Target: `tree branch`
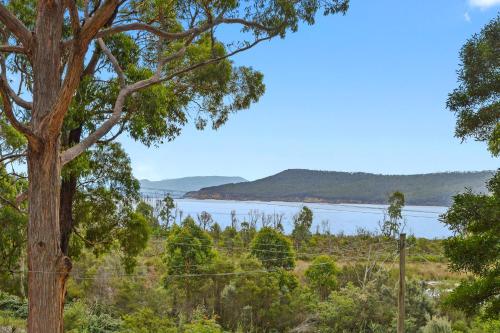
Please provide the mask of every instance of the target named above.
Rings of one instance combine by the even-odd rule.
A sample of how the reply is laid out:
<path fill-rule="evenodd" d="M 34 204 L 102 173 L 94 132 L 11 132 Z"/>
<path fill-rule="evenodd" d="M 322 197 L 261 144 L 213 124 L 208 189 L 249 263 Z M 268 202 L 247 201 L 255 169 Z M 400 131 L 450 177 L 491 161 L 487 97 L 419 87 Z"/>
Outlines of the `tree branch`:
<path fill-rule="evenodd" d="M 80 83 L 83 65 L 87 49 L 90 42 L 98 31 L 109 21 L 118 5 L 118 0 L 106 0 L 106 2 L 95 11 L 94 15 L 87 20 L 81 29 L 79 33 L 72 42 L 73 47 L 71 51 L 70 60 L 67 66 L 68 70 L 65 77 L 58 95 L 58 99 L 52 110 L 43 120 L 43 125 L 49 128 L 51 134 L 55 135 L 59 132 L 69 105 L 73 97 L 74 92 Z"/>
<path fill-rule="evenodd" d="M 114 12 L 119 5 L 119 1 L 115 0 L 107 0 L 103 5 L 99 7 L 91 17 L 85 21 L 81 31 L 81 36 L 82 42 L 86 44 L 96 37 L 97 32 L 106 24 L 113 15 Z"/>
<path fill-rule="evenodd" d="M 26 27 L 22 21 L 21 21 L 13 14 L 0 2 L 0 20 L 15 37 L 23 44 L 26 49 L 30 49 L 32 44 L 32 34 Z"/>
<path fill-rule="evenodd" d="M 21 213 L 25 213 L 27 212 L 23 212 L 19 207 L 17 202 L 15 203 L 4 197 L 0 195 L 0 201 L 8 205 L 16 210 L 17 212 Z"/>
<path fill-rule="evenodd" d="M 86 138 L 76 145 L 68 149 L 61 153 L 61 166 L 63 166 L 78 156 L 95 143 L 113 128 L 120 120 L 126 97 L 134 92 L 152 84 L 151 82 L 159 82 L 159 75 L 158 72 L 148 79 L 139 81 L 131 85 L 125 87 L 121 89 L 115 102 L 112 115 L 107 120 L 102 123 L 102 125 Z"/>
<path fill-rule="evenodd" d="M 119 83 L 121 88 L 125 87 L 126 83 L 125 75 L 116 58 L 105 44 L 102 38 L 98 38 L 97 41 L 99 45 L 99 46 L 105 55 L 107 56 L 111 63 L 114 69 L 118 76 Z"/>
<path fill-rule="evenodd" d="M 96 38 L 101 38 L 121 32 L 134 31 L 146 31 L 163 38 L 168 41 L 176 40 L 188 37 L 193 34 L 199 34 L 208 30 L 222 23 L 231 24 L 239 24 L 251 28 L 271 33 L 272 33 L 277 29 L 272 27 L 267 27 L 257 22 L 244 20 L 239 18 L 228 18 L 218 17 L 213 20 L 206 22 L 198 27 L 194 27 L 190 29 L 180 32 L 168 32 L 148 24 L 139 22 L 121 25 L 108 28 L 101 31 L 96 34 Z"/>
<path fill-rule="evenodd" d="M 115 102 L 112 115 L 97 129 L 80 143 L 68 149 L 61 153 L 61 167 L 78 156 L 104 136 L 120 121 L 126 97 L 135 92 L 149 87 L 162 82 L 167 81 L 175 77 L 194 70 L 201 67 L 221 61 L 241 52 L 245 51 L 266 40 L 270 40 L 273 36 L 266 36 L 268 37 L 258 39 L 244 47 L 238 49 L 223 56 L 201 62 L 178 71 L 161 78 L 162 69 L 163 65 L 168 62 L 183 55 L 187 48 L 184 47 L 173 55 L 160 61 L 160 62 L 154 75 L 147 79 L 136 82 L 121 89 Z"/>
<path fill-rule="evenodd" d="M 2 87 L 11 99 L 12 98 L 15 103 L 22 107 L 26 109 L 31 110 L 33 107 L 32 103 L 24 100 L 12 89 L 8 83 L 6 75 L 6 69 L 4 60 L 3 56 L 0 56 L 0 59 L 2 72 L 0 75 L 0 79 Z"/>
<path fill-rule="evenodd" d="M 204 66 L 215 63 L 233 56 L 249 49 L 264 41 L 272 39 L 275 36 L 273 35 L 258 39 L 244 47 L 242 47 L 223 56 L 222 56 L 204 61 L 191 66 L 173 73 L 160 79 L 160 82 L 162 82 L 170 80 L 177 76 L 178 76 Z"/>
<path fill-rule="evenodd" d="M 1 156 L 0 159 L 0 163 L 2 163 L 6 160 L 10 159 L 12 160 L 16 160 L 18 159 L 26 156 L 26 152 L 22 152 L 24 153 L 13 153 Z"/>
<path fill-rule="evenodd" d="M 0 79 L 0 94 L 2 98 L 3 108 L 4 113 L 12 126 L 17 130 L 23 134 L 35 144 L 40 144 L 39 139 L 34 133 L 30 127 L 18 121 L 14 114 L 7 90 L 4 83 L 4 79 Z"/>
<path fill-rule="evenodd" d="M 91 57 L 89 61 L 82 74 L 82 77 L 84 77 L 88 75 L 93 75 L 94 73 L 99 60 L 100 55 L 100 51 L 101 52 L 99 48 L 95 47 Z"/>
<path fill-rule="evenodd" d="M 74 35 L 78 35 L 80 31 L 81 27 L 80 24 L 80 20 L 79 16 L 78 9 L 74 0 L 66 0 L 68 10 L 69 10 L 70 19 L 71 23 L 72 30 Z"/>
<path fill-rule="evenodd" d="M 20 194 L 16 197 L 16 204 L 19 205 L 24 201 L 28 199 L 28 192 L 26 192 L 28 191 L 24 192 Z"/>
<path fill-rule="evenodd" d="M 27 54 L 26 48 L 21 46 L 11 45 L 0 45 L 0 52 L 5 53 L 16 53 Z"/>

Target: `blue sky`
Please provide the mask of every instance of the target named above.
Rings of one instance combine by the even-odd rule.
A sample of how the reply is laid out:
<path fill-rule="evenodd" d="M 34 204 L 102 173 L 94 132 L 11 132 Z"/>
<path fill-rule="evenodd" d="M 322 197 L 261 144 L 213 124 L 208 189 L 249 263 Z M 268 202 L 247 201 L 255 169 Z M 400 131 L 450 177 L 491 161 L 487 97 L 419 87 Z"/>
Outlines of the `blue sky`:
<path fill-rule="evenodd" d="M 462 144 L 453 136 L 455 116 L 444 108 L 447 94 L 455 88 L 459 49 L 467 39 L 499 13 L 500 0 L 391 0 L 369 1 L 353 0 L 346 16 L 320 17 L 315 26 L 305 26 L 284 40 L 277 39 L 259 46 L 235 58 L 237 65 L 249 65 L 265 74 L 266 94 L 249 109 L 233 115 L 226 125 L 218 130 L 197 131 L 191 123 L 175 141 L 156 147 L 147 148 L 125 137 L 121 139 L 131 158 L 135 177 L 155 180 L 200 175 L 241 176 L 251 180 L 267 176 L 289 168 L 301 168 L 342 171 L 359 171 L 388 174 L 406 174 L 461 170 L 481 170 L 498 168 L 500 162 L 489 155 L 484 144 L 471 141 Z"/>

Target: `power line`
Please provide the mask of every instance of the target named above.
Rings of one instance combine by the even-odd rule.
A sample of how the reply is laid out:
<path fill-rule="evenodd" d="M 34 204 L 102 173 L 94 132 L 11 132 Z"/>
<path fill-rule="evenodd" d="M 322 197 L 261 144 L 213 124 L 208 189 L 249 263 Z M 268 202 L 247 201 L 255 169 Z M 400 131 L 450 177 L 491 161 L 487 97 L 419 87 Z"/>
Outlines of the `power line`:
<path fill-rule="evenodd" d="M 281 271 L 277 269 L 272 269 L 268 270 L 264 269 L 259 269 L 261 270 L 237 271 L 224 272 L 212 273 L 197 273 L 175 274 L 168 274 L 164 277 L 169 278 L 175 278 L 198 277 L 223 276 L 237 275 L 254 274 L 258 273 L 269 274 Z M 119 274 L 109 275 L 104 274 L 104 275 L 99 277 L 95 276 L 90 277 L 88 276 L 78 276 L 70 275 L 73 279 L 78 280 L 100 280 L 112 278 L 127 277 L 139 278 L 146 277 L 150 277 L 150 274 Z M 25 274 L 29 273 L 50 274 L 63 274 L 66 272 L 54 271 L 28 270 L 13 270 L 9 271 L 4 271 L 13 274 Z M 328 265 L 331 263 L 312 263 L 307 266 L 312 267 L 319 266 Z"/>

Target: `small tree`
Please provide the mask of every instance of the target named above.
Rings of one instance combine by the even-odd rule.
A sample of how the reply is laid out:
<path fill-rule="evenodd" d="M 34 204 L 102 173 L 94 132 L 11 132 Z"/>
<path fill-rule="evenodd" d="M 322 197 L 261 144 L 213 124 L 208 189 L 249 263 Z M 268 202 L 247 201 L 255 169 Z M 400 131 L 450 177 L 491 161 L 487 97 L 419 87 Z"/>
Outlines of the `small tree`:
<path fill-rule="evenodd" d="M 212 247 L 212 241 L 210 237 L 204 230 L 199 227 L 191 217 L 187 217 L 180 226 L 175 225 L 172 229 L 167 239 L 165 261 L 167 266 L 167 276 L 165 282 L 165 288 L 173 287 L 171 290 L 175 293 L 177 289 L 182 290 L 185 298 L 184 309 L 188 312 L 192 311 L 193 301 L 194 295 L 199 291 L 203 284 L 204 278 L 200 274 L 206 273 L 216 254 Z"/>
<path fill-rule="evenodd" d="M 279 268 L 283 268 L 289 270 L 295 266 L 295 258 L 290 240 L 276 230 L 270 227 L 265 227 L 258 232 L 252 242 L 251 247 L 251 253 L 260 260 L 265 268 L 271 270 Z"/>
<path fill-rule="evenodd" d="M 221 238 L 222 232 L 220 225 L 216 222 L 211 226 L 209 233 L 214 241 L 217 246 Z"/>
<path fill-rule="evenodd" d="M 254 226 L 250 225 L 250 223 L 245 220 L 241 223 L 241 229 L 239 233 L 242 241 L 243 242 L 243 246 L 248 247 L 254 237 L 256 233 L 256 230 Z"/>
<path fill-rule="evenodd" d="M 403 228 L 402 219 L 402 210 L 405 204 L 405 198 L 403 192 L 396 191 L 389 196 L 389 206 L 387 210 L 388 221 L 386 217 L 382 224 L 381 229 L 382 234 L 387 237 L 397 237 L 402 229 Z"/>
<path fill-rule="evenodd" d="M 224 249 L 226 251 L 230 254 L 232 254 L 240 252 L 243 245 L 243 243 L 239 233 L 238 232 L 233 226 L 227 226 L 223 231 L 221 235 L 221 245 Z"/>
<path fill-rule="evenodd" d="M 175 203 L 172 197 L 168 194 L 162 199 L 157 201 L 155 207 L 155 214 L 158 218 L 160 223 L 167 229 L 175 222 L 175 216 L 174 211 L 175 207 Z"/>
<path fill-rule="evenodd" d="M 294 240 L 296 248 L 298 249 L 302 246 L 304 242 L 308 241 L 312 235 L 310 229 L 312 225 L 313 217 L 313 213 L 307 206 L 303 206 L 300 212 L 294 216 L 293 224 L 294 222 L 294 228 L 292 232 L 292 237 Z"/>
<path fill-rule="evenodd" d="M 325 255 L 320 255 L 314 259 L 310 267 L 306 270 L 305 275 L 308 283 L 318 294 L 321 300 L 326 300 L 331 292 L 337 287 L 337 275 L 339 272 L 334 260 L 329 256 Z"/>
<path fill-rule="evenodd" d="M 197 218 L 200 226 L 204 231 L 209 230 L 214 222 L 213 218 L 212 218 L 211 214 L 205 211 L 203 211 L 199 214 L 197 214 Z"/>

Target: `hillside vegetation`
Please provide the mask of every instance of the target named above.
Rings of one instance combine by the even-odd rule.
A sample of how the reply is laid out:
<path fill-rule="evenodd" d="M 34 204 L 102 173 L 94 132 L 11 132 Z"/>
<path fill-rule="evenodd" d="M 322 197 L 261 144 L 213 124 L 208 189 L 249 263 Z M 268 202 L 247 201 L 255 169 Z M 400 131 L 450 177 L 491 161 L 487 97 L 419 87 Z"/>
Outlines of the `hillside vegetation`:
<path fill-rule="evenodd" d="M 205 188 L 198 191 L 186 193 L 186 197 L 204 199 L 252 200 L 275 201 L 324 202 L 337 203 L 358 203 L 385 204 L 389 193 L 400 191 L 404 193 L 409 205 L 426 205 L 449 206 L 453 195 L 463 192 L 466 187 L 475 192 L 486 192 L 485 182 L 492 176 L 493 172 L 489 171 L 473 172 L 455 172 L 409 175 L 381 175 L 366 173 L 356 173 L 291 169 L 279 173 L 275 175 L 254 181 L 236 184 L 229 184 Z"/>

